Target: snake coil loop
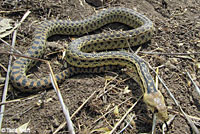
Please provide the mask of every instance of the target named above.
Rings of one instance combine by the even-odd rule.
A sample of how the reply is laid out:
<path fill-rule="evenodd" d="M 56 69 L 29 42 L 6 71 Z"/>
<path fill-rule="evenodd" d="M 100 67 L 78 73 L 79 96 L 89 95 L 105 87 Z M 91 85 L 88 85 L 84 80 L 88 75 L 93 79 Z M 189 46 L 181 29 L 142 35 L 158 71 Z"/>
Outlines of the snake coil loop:
<path fill-rule="evenodd" d="M 40 25 L 39 25 L 35 31 L 32 46 L 26 51 L 25 55 L 31 57 L 39 58 L 43 55 L 47 38 L 55 34 L 74 35 L 83 35 L 100 28 L 105 25 L 109 23 L 117 22 L 125 24 L 133 28 L 133 29 L 126 31 L 118 31 L 85 36 L 77 39 L 71 42 L 67 48 L 66 61 L 76 67 L 71 67 L 56 75 L 57 82 L 60 82 L 69 77 L 77 73 L 86 73 L 84 72 L 94 73 L 101 72 L 115 68 L 115 65 L 130 68 L 136 75 L 136 80 L 139 84 L 143 90 L 144 94 L 144 101 L 150 108 L 153 113 L 156 109 L 158 112 L 158 117 L 164 121 L 168 120 L 167 109 L 164 102 L 164 98 L 160 92 L 160 91 L 155 88 L 154 82 L 144 61 L 139 57 L 137 55 L 122 51 L 117 51 L 101 52 L 105 50 L 124 48 L 131 46 L 135 46 L 146 42 L 152 38 L 154 28 L 152 23 L 149 19 L 133 10 L 125 8 L 109 8 L 109 9 L 100 11 L 98 14 L 89 17 L 83 20 L 75 21 L 55 20 L 49 21 L 45 21 Z M 19 58 L 13 63 L 11 75 L 11 80 L 14 86 L 23 92 L 34 92 L 51 87 L 51 82 L 50 77 L 46 77 L 37 79 L 30 79 L 26 76 L 26 72 L 35 64 L 35 61 L 28 59 L 23 58 Z M 101 51 L 97 53 L 90 53 L 94 51 Z"/>

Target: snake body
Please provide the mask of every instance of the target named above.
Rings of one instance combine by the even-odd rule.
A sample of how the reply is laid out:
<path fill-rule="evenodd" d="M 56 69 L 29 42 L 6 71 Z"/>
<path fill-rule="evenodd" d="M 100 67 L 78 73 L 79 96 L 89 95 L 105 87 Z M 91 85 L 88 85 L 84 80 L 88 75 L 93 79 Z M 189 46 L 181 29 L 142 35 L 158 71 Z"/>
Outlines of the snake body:
<path fill-rule="evenodd" d="M 27 51 L 24 55 L 31 57 L 40 58 L 44 53 L 46 46 L 46 42 L 47 38 L 53 35 L 57 34 L 72 35 L 76 35 L 80 36 L 88 33 L 100 28 L 105 25 L 110 23 L 117 22 L 125 24 L 133 28 L 133 29 L 125 31 L 117 31 L 84 36 L 72 41 L 68 46 L 66 50 L 66 59 L 68 63 L 74 66 L 67 69 L 60 73 L 55 76 L 57 81 L 60 82 L 69 77 L 77 73 L 83 73 L 88 72 L 92 73 L 101 72 L 115 68 L 115 66 L 119 66 L 126 67 L 134 71 L 136 75 L 134 79 L 137 81 L 143 90 L 144 94 L 144 101 L 150 108 L 153 112 L 157 112 L 159 118 L 164 121 L 167 121 L 168 119 L 167 109 L 165 105 L 164 98 L 160 92 L 160 91 L 156 89 L 152 77 L 149 72 L 148 68 L 143 59 L 134 54 L 123 51 L 104 51 L 107 50 L 122 48 L 126 48 L 130 46 L 135 46 L 146 42 L 152 38 L 154 28 L 152 23 L 149 19 L 133 10 L 125 8 L 109 8 L 109 9 L 100 11 L 98 14 L 94 15 L 82 20 L 77 21 L 59 20 L 44 21 L 41 25 L 39 25 L 35 31 L 33 40 L 32 45 Z M 46 77 L 38 79 L 31 79 L 26 76 L 26 72 L 35 64 L 34 60 L 24 58 L 20 57 L 13 64 L 11 74 L 11 79 L 13 86 L 17 88 L 23 92 L 34 92 L 51 87 L 50 77 Z M 93 51 L 97 51 L 97 53 L 92 53 Z"/>

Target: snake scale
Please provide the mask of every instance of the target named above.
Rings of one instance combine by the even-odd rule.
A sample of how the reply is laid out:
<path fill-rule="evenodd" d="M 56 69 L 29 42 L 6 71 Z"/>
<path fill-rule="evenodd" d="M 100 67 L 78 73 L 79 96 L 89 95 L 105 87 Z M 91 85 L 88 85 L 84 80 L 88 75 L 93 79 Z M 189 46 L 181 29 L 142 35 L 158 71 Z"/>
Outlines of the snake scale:
<path fill-rule="evenodd" d="M 100 28 L 105 25 L 110 23 L 117 22 L 122 23 L 133 28 L 126 31 L 116 31 L 91 35 L 83 36 L 79 38 L 74 40 L 70 43 L 66 49 L 66 61 L 73 66 L 55 75 L 57 81 L 60 82 L 69 77 L 75 74 L 80 73 L 91 73 L 102 72 L 108 70 L 112 70 L 115 66 L 119 66 L 129 68 L 135 72 L 136 76 L 136 80 L 140 86 L 143 90 L 144 94 L 143 98 L 148 107 L 153 111 L 151 112 L 157 113 L 158 117 L 162 120 L 166 122 L 168 119 L 167 109 L 165 104 L 164 99 L 160 91 L 155 88 L 154 82 L 146 64 L 143 59 L 136 55 L 125 51 L 106 51 L 109 50 L 123 48 L 134 46 L 144 43 L 151 39 L 154 30 L 153 23 L 146 17 L 133 10 L 119 7 L 115 7 L 100 11 L 96 14 L 88 17 L 82 20 L 77 21 L 63 20 L 58 20 L 44 21 L 37 27 L 35 31 L 33 40 L 32 45 L 27 51 L 24 55 L 31 57 L 40 58 L 43 56 L 46 46 L 46 42 L 47 38 L 51 36 L 56 34 L 71 35 L 76 35 L 81 36 Z M 35 61 L 30 59 L 19 57 L 13 64 L 11 74 L 11 81 L 14 87 L 18 89 L 23 92 L 34 92 L 51 87 L 51 83 L 49 75 L 43 78 L 35 79 L 31 79 L 26 76 L 26 72 L 35 65 Z M 96 51 L 96 53 L 92 52 Z"/>

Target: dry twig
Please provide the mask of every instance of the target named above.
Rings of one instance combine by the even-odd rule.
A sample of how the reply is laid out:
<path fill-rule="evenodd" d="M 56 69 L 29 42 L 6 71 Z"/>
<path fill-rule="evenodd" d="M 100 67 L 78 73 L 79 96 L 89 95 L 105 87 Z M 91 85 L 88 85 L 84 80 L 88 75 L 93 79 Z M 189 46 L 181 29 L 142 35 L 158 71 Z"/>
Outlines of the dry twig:
<path fill-rule="evenodd" d="M 3 103 L 6 101 L 7 91 L 8 90 L 9 78 L 11 67 L 12 60 L 12 56 L 10 56 L 9 62 L 8 69 L 6 77 L 6 79 L 3 93 L 2 102 Z M 15 25 L 15 27 L 10 31 L 12 31 L 11 34 L 14 30 L 12 41 L 12 47 L 16 46 L 15 45 L 17 30 L 18 28 L 21 24 L 27 17 L 30 13 L 30 11 L 27 11 L 22 18 L 19 23 Z M 0 114 L 0 130 L 2 126 L 3 116 L 5 114 Z M 5 109 L 5 105 L 1 105 L 1 113 L 3 113 Z"/>
<path fill-rule="evenodd" d="M 52 84 L 57 94 L 62 107 L 62 109 L 64 113 L 68 127 L 68 130 L 70 134 L 75 134 L 75 133 L 74 129 L 73 124 L 70 117 L 69 111 L 64 102 L 59 88 L 58 87 L 55 77 L 53 71 L 49 62 L 46 62 L 50 70 L 50 76 Z"/>
<path fill-rule="evenodd" d="M 125 114 L 120 120 L 120 122 L 119 120 L 109 134 L 112 134 L 121 123 L 125 118 L 132 110 L 142 97 L 141 95 L 138 100 L 131 106 Z"/>
<path fill-rule="evenodd" d="M 190 79 L 194 85 L 196 90 L 200 97 L 200 89 L 199 88 L 193 80 L 189 72 L 187 70 L 186 72 L 187 74 Z"/>
<path fill-rule="evenodd" d="M 76 111 L 72 114 L 71 118 L 73 118 L 83 107 L 95 94 L 96 92 L 95 90 L 86 100 Z M 61 130 L 63 128 L 64 128 L 67 122 L 64 122 L 52 133 L 55 134 Z"/>
<path fill-rule="evenodd" d="M 13 57 L 11 56 L 10 55 L 9 62 L 7 72 L 5 83 L 3 92 L 2 103 L 6 102 L 7 91 L 8 91 L 9 78 L 11 67 L 11 65 Z M 1 111 L 0 111 L 2 114 L 0 114 L 0 130 L 2 127 L 2 123 L 4 114 L 2 113 L 4 113 L 5 109 L 5 105 L 1 105 Z M 13 34 L 12 43 L 13 48 L 15 45 L 17 31 L 16 29 Z"/>
<path fill-rule="evenodd" d="M 19 102 L 23 101 L 30 100 L 38 96 L 39 95 L 35 95 L 27 98 L 24 98 L 20 99 L 22 98 L 18 99 L 12 100 L 4 102 L 1 102 L 0 105 L 3 105 L 12 103 Z"/>
<path fill-rule="evenodd" d="M 172 56 L 179 55 L 200 55 L 200 53 L 199 52 L 193 53 L 166 53 L 152 52 L 145 52 L 139 51 L 141 52 L 137 52 L 143 54 L 156 55 L 174 55 Z"/>

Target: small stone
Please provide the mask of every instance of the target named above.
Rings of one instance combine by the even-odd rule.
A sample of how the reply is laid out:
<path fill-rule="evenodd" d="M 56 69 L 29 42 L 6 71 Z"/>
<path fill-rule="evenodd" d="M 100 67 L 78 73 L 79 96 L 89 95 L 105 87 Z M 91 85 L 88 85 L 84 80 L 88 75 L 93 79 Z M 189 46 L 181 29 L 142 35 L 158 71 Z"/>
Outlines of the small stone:
<path fill-rule="evenodd" d="M 54 128 L 57 128 L 59 125 L 59 123 L 57 119 L 56 118 L 53 120 L 53 124 L 52 124 Z"/>
<path fill-rule="evenodd" d="M 178 68 L 174 65 L 170 63 L 172 62 L 168 61 L 167 61 L 165 65 L 169 68 L 175 70 Z"/>
<path fill-rule="evenodd" d="M 87 3 L 92 5 L 96 7 L 99 7 L 103 5 L 103 0 L 86 0 Z"/>
<path fill-rule="evenodd" d="M 196 44 L 198 45 L 196 46 L 200 47 L 200 42 Z"/>
<path fill-rule="evenodd" d="M 20 116 L 18 115 L 14 117 L 13 120 L 14 121 L 20 121 Z"/>

